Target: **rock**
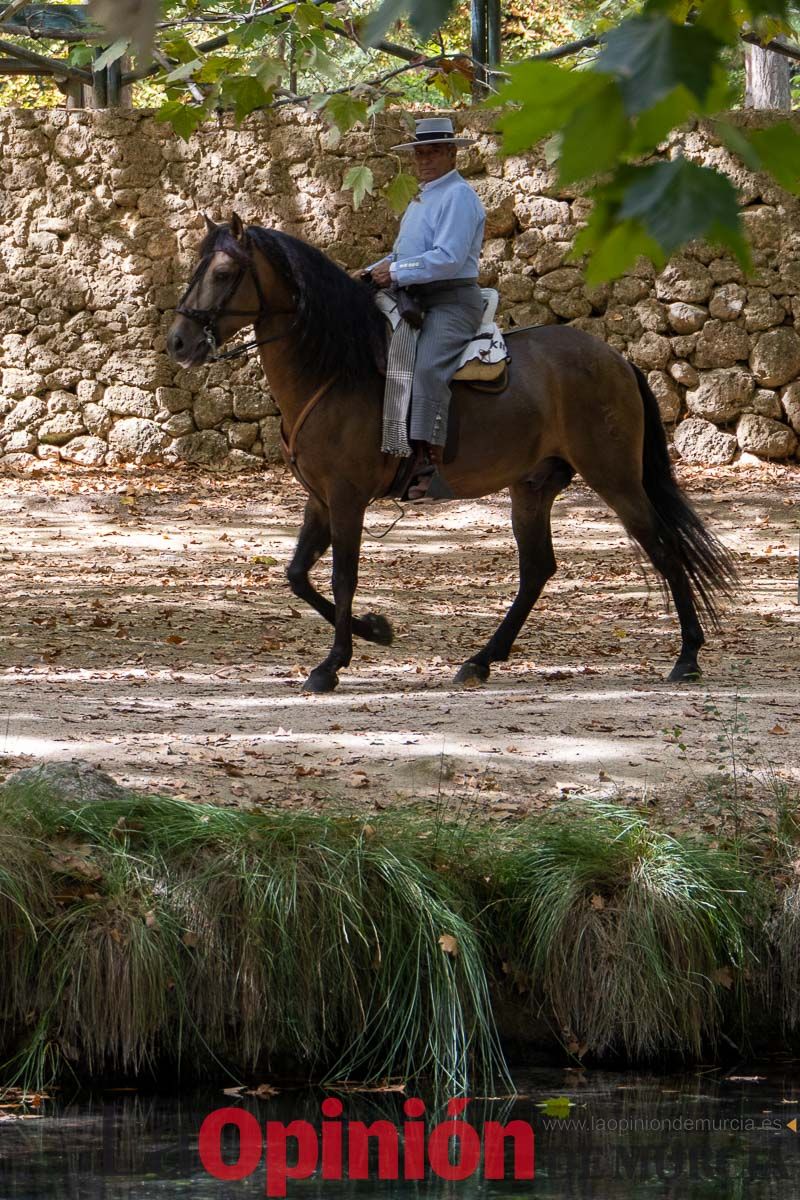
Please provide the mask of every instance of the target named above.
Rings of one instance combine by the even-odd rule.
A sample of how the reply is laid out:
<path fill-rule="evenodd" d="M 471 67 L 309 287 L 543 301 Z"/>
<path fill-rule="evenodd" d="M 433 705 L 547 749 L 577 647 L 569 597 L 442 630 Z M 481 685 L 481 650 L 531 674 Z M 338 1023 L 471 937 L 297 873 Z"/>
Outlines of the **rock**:
<path fill-rule="evenodd" d="M 675 302 L 668 305 L 667 312 L 669 323 L 674 331 L 679 334 L 691 333 L 700 330 L 708 318 L 708 312 L 703 308 L 687 303 Z"/>
<path fill-rule="evenodd" d="M 780 421 L 783 417 L 783 412 L 779 398 L 774 391 L 767 389 L 758 389 L 746 406 L 745 412 L 753 413 Z"/>
<path fill-rule="evenodd" d="M 139 351 L 123 351 L 112 354 L 98 370 L 98 375 L 101 380 L 111 383 L 121 383 L 148 390 L 172 383 L 173 369 L 165 355 L 151 351 L 141 350 Z"/>
<path fill-rule="evenodd" d="M 265 388 L 247 387 L 238 387 L 234 390 L 233 399 L 233 414 L 238 420 L 248 422 L 257 421 L 267 416 L 275 415 L 277 410 L 271 398 Z"/>
<path fill-rule="evenodd" d="M 76 384 L 76 394 L 78 399 L 83 405 L 92 404 L 97 404 L 101 399 L 105 390 L 102 385 L 93 380 L 83 379 Z"/>
<path fill-rule="evenodd" d="M 90 434 L 99 438 L 106 439 L 113 422 L 112 414 L 95 402 L 84 404 L 82 411 L 84 425 Z"/>
<path fill-rule="evenodd" d="M 666 424 L 671 424 L 678 420 L 681 410 L 681 398 L 670 377 L 666 372 L 659 370 L 653 370 L 648 373 L 648 383 L 657 401 L 662 421 Z"/>
<path fill-rule="evenodd" d="M 107 450 L 106 442 L 99 437 L 91 436 L 77 436 L 61 447 L 60 456 L 62 460 L 90 467 L 103 466 Z"/>
<path fill-rule="evenodd" d="M 746 288 L 736 283 L 729 283 L 715 290 L 709 304 L 709 312 L 712 317 L 721 320 L 735 320 L 740 316 L 744 308 L 747 292 Z"/>
<path fill-rule="evenodd" d="M 674 445 L 682 457 L 690 462 L 721 465 L 729 463 L 733 460 L 737 449 L 737 436 L 723 432 L 710 422 L 695 418 L 691 418 L 681 422 L 676 428 L 674 436 Z"/>
<path fill-rule="evenodd" d="M 729 421 L 737 417 L 745 410 L 755 391 L 754 380 L 747 370 L 741 367 L 733 367 L 710 371 L 701 376 L 697 387 L 686 392 L 686 401 L 689 412 L 692 416 L 722 423 Z"/>
<path fill-rule="evenodd" d="M 787 458 L 794 454 L 798 444 L 797 436 L 788 426 L 760 415 L 745 413 L 737 423 L 736 438 L 741 449 L 771 459 Z"/>
<path fill-rule="evenodd" d="M 6 432 L 11 432 L 35 426 L 46 417 L 47 409 L 46 403 L 38 397 L 30 396 L 24 399 L 14 406 L 4 419 L 3 425 Z"/>
<path fill-rule="evenodd" d="M 567 226 L 571 224 L 570 205 L 566 202 L 540 196 L 517 195 L 514 209 L 523 230 L 533 226 L 544 227 L 552 225 Z M 567 233 L 561 233 L 561 239 L 567 237 Z"/>
<path fill-rule="evenodd" d="M 15 453 L 31 453 L 35 451 L 37 444 L 37 439 L 34 433 L 24 429 L 2 436 L 3 453 L 7 455 Z"/>
<path fill-rule="evenodd" d="M 664 333 L 669 331 L 666 307 L 660 302 L 654 299 L 645 299 L 635 304 L 634 311 L 644 331 Z"/>
<path fill-rule="evenodd" d="M 214 388 L 208 390 L 195 400 L 193 411 L 195 423 L 200 430 L 206 430 L 214 428 L 233 415 L 233 403 L 229 393 L 221 388 Z"/>
<path fill-rule="evenodd" d="M 763 331 L 782 324 L 786 314 L 782 305 L 766 289 L 750 288 L 748 295 L 748 300 L 744 309 L 745 327 L 749 332 Z"/>
<path fill-rule="evenodd" d="M 614 282 L 611 288 L 611 297 L 616 305 L 631 306 L 648 297 L 650 293 L 650 286 L 648 281 L 631 276 L 624 276 Z"/>
<path fill-rule="evenodd" d="M 676 382 L 682 385 L 693 389 L 698 386 L 700 377 L 696 369 L 683 359 L 670 364 L 669 373 Z"/>
<path fill-rule="evenodd" d="M 121 461 L 145 464 L 158 462 L 169 441 L 168 437 L 154 421 L 135 417 L 130 417 L 116 421 L 108 434 L 108 449 L 119 455 Z"/>
<path fill-rule="evenodd" d="M 750 365 L 757 381 L 767 387 L 778 387 L 791 381 L 800 374 L 800 336 L 790 327 L 784 326 L 761 334 L 750 357 Z"/>
<path fill-rule="evenodd" d="M 217 464 L 223 461 L 228 456 L 229 450 L 227 439 L 220 433 L 208 429 L 179 438 L 171 443 L 170 449 L 181 459 L 191 463 L 202 464 Z"/>
<path fill-rule="evenodd" d="M 510 183 L 490 177 L 475 180 L 474 187 L 486 210 L 485 237 L 490 238 L 507 237 L 513 234 L 516 226 L 515 203 L 515 190 Z"/>
<path fill-rule="evenodd" d="M 44 389 L 45 384 L 43 376 L 37 372 L 6 367 L 0 373 L 0 390 L 7 395 L 15 399 L 20 399 L 31 396 Z"/>
<path fill-rule="evenodd" d="M 169 387 L 158 387 L 155 394 L 156 402 L 158 406 L 175 413 L 191 409 L 193 401 L 193 396 L 191 392 Z"/>
<path fill-rule="evenodd" d="M 663 301 L 679 301 L 691 304 L 701 304 L 707 302 L 712 289 L 712 278 L 709 271 L 701 264 L 693 259 L 674 259 L 656 279 L 656 297 Z"/>
<path fill-rule="evenodd" d="M 263 472 L 265 468 L 265 464 L 263 458 L 255 456 L 239 449 L 232 449 L 223 464 L 226 470 L 235 471 L 258 471 Z"/>
<path fill-rule="evenodd" d="M 47 410 L 49 414 L 53 415 L 68 412 L 80 412 L 81 405 L 76 394 L 62 390 L 58 390 L 49 393 L 46 398 Z"/>
<path fill-rule="evenodd" d="M 225 431 L 228 439 L 229 445 L 234 449 L 245 451 L 250 451 L 258 436 L 259 428 L 257 423 L 236 422 L 227 427 Z"/>
<path fill-rule="evenodd" d="M 130 794 L 114 781 L 110 775 L 84 760 L 76 759 L 68 762 L 47 762 L 35 767 L 26 767 L 10 775 L 3 785 L 2 791 L 39 790 L 68 805 L 123 800 Z"/>
<path fill-rule="evenodd" d="M 502 276 L 499 286 L 504 300 L 511 303 L 525 301 L 531 299 L 534 293 L 534 283 L 530 278 L 521 274 L 508 274 Z"/>
<path fill-rule="evenodd" d="M 42 422 L 38 429 L 38 441 L 47 445 L 59 446 L 69 441 L 74 437 L 85 432 L 82 418 L 78 413 L 66 412 L 55 415 Z"/>
<path fill-rule="evenodd" d="M 740 214 L 748 239 L 754 248 L 777 248 L 781 243 L 782 225 L 780 215 L 774 207 L 764 205 L 759 206 L 745 210 Z"/>
<path fill-rule="evenodd" d="M 704 326 L 699 335 L 694 356 L 694 364 L 700 368 L 728 367 L 739 361 L 746 361 L 749 357 L 751 345 L 750 338 L 745 329 L 733 322 L 710 319 Z"/>
<path fill-rule="evenodd" d="M 156 401 L 153 393 L 144 390 L 130 385 L 112 385 L 106 388 L 102 400 L 102 407 L 114 415 L 144 418 L 148 420 L 154 419 L 157 409 Z"/>
<path fill-rule="evenodd" d="M 667 365 L 671 356 L 671 344 L 669 339 L 661 335 L 651 332 L 646 332 L 640 339 L 629 347 L 629 358 L 639 367 L 646 370 L 653 369 L 663 370 Z"/>
<path fill-rule="evenodd" d="M 183 437 L 195 432 L 195 424 L 191 411 L 182 411 L 173 414 L 166 420 L 161 423 L 161 428 L 173 438 Z"/>
<path fill-rule="evenodd" d="M 591 314 L 592 308 L 582 288 L 577 288 L 567 293 L 556 293 L 551 296 L 549 303 L 552 312 L 559 316 L 568 320 L 587 317 Z"/>
<path fill-rule="evenodd" d="M 0 458 L 0 467 L 4 472 L 36 475 L 43 474 L 53 470 L 55 464 L 48 461 L 42 461 L 32 453 L 7 453 Z"/>
<path fill-rule="evenodd" d="M 781 404 L 787 420 L 795 433 L 800 434 L 800 381 L 789 385 L 781 395 Z"/>

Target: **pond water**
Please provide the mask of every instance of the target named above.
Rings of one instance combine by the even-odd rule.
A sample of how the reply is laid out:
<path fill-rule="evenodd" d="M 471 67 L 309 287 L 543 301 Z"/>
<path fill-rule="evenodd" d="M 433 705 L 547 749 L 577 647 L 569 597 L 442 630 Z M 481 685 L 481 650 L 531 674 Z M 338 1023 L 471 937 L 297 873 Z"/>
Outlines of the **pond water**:
<path fill-rule="evenodd" d="M 602 1200 L 781 1198 L 800 1197 L 800 1135 L 790 1127 L 795 1118 L 800 1130 L 800 1072 L 762 1075 L 754 1070 L 726 1076 L 721 1071 L 700 1070 L 675 1078 L 587 1071 L 538 1071 L 516 1081 L 522 1095 L 515 1100 L 472 1099 L 461 1118 L 476 1131 L 462 1136 L 465 1171 L 471 1147 L 488 1145 L 484 1123 L 517 1121 L 533 1128 L 535 1143 L 534 1179 L 513 1179 L 515 1144 L 520 1174 L 526 1170 L 524 1129 L 518 1143 L 506 1139 L 505 1179 L 484 1179 L 482 1166 L 462 1181 L 444 1181 L 428 1167 L 422 1180 L 378 1178 L 378 1153 L 370 1152 L 365 1181 L 322 1179 L 320 1166 L 305 1179 L 287 1180 L 287 1195 L 302 1200 L 405 1200 L 440 1197 L 488 1200 L 587 1198 Z M 309 1122 L 303 1134 L 315 1148 L 325 1121 L 327 1175 L 336 1175 L 336 1138 L 353 1148 L 352 1122 L 386 1121 L 399 1129 L 399 1173 L 414 1173 L 413 1131 L 423 1125 L 403 1112 L 405 1097 L 397 1093 L 337 1093 L 343 1107 L 340 1120 L 319 1106 L 334 1093 L 289 1090 L 269 1099 L 227 1096 L 220 1088 L 167 1097 L 131 1091 L 59 1097 L 44 1103 L 41 1117 L 0 1120 L 0 1200 L 151 1200 L 245 1200 L 265 1194 L 265 1165 L 260 1143 L 266 1122 Z M 229 1105 L 244 1111 L 245 1138 L 255 1139 L 245 1148 L 230 1125 L 222 1134 L 222 1163 L 235 1163 L 241 1150 L 260 1160 L 249 1178 L 224 1182 L 211 1176 L 200 1161 L 197 1136 L 207 1114 Z M 428 1101 L 428 1135 L 445 1112 Z M 461 1159 L 445 1135 L 445 1153 L 456 1164 Z M 270 1178 L 273 1190 L 278 1186 L 279 1154 Z M 383 1173 L 394 1173 L 392 1153 L 388 1152 Z M 552 1101 L 561 1096 L 573 1101 L 570 1108 Z"/>

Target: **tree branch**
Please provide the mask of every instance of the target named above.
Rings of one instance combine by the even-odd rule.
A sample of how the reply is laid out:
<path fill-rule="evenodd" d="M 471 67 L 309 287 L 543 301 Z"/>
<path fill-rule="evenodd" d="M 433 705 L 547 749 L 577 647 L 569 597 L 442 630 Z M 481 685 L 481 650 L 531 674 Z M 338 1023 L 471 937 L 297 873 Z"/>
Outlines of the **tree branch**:
<path fill-rule="evenodd" d="M 65 60 L 53 59 L 4 40 L 0 40 L 0 52 L 27 63 L 47 68 L 51 74 L 82 81 L 82 82 L 92 83 L 92 74 L 85 70 L 72 66 Z"/>

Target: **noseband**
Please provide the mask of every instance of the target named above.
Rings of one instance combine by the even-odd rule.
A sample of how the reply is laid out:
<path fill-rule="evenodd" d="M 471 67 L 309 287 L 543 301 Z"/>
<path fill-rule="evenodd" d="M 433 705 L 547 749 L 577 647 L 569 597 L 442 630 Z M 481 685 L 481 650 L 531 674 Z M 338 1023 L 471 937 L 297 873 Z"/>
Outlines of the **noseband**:
<path fill-rule="evenodd" d="M 217 353 L 220 342 L 216 325 L 221 318 L 231 316 L 251 317 L 255 326 L 260 320 L 273 314 L 269 307 L 253 262 L 250 239 L 245 234 L 245 244 L 251 260 L 239 265 L 239 269 L 215 305 L 206 309 L 190 308 L 185 302 L 195 287 L 201 283 L 210 265 L 213 253 L 200 262 L 174 312 L 198 324 L 201 328 L 210 351 L 208 362 L 218 362 L 242 356 L 251 349 L 286 337 L 290 331 L 249 342 L 222 354 Z M 225 307 L 235 294 L 248 270 L 251 274 L 259 303 L 257 313 Z"/>

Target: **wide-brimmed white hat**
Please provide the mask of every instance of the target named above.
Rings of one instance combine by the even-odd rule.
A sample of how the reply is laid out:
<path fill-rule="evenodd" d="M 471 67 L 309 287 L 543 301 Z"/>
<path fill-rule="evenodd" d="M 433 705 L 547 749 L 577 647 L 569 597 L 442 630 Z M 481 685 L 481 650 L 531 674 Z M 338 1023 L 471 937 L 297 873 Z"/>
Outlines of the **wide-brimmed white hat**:
<path fill-rule="evenodd" d="M 415 148 L 421 145 L 435 143 L 461 146 L 473 144 L 475 139 L 467 137 L 456 137 L 451 119 L 447 117 L 430 117 L 417 120 L 416 124 L 414 140 L 391 147 L 392 150 Z"/>

